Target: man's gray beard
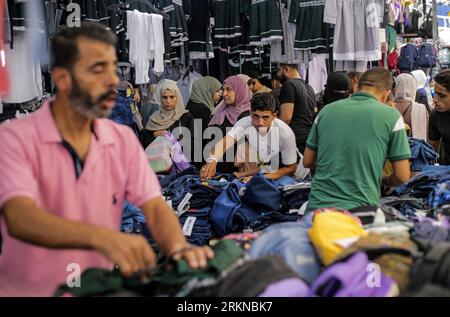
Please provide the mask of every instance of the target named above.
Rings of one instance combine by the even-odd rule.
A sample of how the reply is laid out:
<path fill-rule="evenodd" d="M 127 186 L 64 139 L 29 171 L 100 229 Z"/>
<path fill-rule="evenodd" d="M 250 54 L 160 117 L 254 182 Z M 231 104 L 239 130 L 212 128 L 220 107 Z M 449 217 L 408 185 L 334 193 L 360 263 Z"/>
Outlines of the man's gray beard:
<path fill-rule="evenodd" d="M 112 111 L 112 109 L 101 110 L 99 106 L 95 104 L 91 104 L 90 102 L 87 102 L 81 98 L 71 98 L 70 101 L 73 108 L 76 113 L 88 119 L 105 118 L 109 117 Z"/>
<path fill-rule="evenodd" d="M 72 91 L 69 97 L 70 102 L 75 112 L 84 117 L 88 119 L 105 118 L 109 117 L 113 109 L 101 110 L 99 105 L 92 102 L 91 97 L 83 92 L 79 87 L 74 77 L 72 77 L 73 86 Z"/>

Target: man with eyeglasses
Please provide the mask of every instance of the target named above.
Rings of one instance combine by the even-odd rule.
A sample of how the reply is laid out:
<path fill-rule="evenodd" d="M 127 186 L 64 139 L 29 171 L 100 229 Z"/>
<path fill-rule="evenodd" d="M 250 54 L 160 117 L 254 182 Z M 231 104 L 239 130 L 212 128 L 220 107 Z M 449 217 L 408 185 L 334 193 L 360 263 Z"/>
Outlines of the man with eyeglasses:
<path fill-rule="evenodd" d="M 282 121 L 276 118 L 275 103 L 274 96 L 270 93 L 261 93 L 253 96 L 251 103 L 251 111 L 250 115 L 239 120 L 222 140 L 218 142 L 212 150 L 205 166 L 203 166 L 200 172 L 201 179 L 210 179 L 215 175 L 217 163 L 222 157 L 226 151 L 232 147 L 237 142 L 245 140 L 250 150 L 245 160 L 256 164 L 257 169 L 250 171 L 246 174 L 242 173 L 235 175 L 239 177 L 249 177 L 259 172 L 264 174 L 267 178 L 277 180 L 285 176 L 293 175 L 296 171 L 298 154 L 297 152 L 294 133 L 288 125 Z"/>

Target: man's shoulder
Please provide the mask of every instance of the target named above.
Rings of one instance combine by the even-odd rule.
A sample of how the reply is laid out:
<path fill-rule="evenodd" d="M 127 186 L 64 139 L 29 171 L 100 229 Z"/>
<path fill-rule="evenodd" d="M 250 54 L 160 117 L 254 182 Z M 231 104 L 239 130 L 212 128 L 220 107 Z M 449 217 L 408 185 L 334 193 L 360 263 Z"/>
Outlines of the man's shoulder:
<path fill-rule="evenodd" d="M 97 119 L 97 125 L 100 129 L 100 131 L 96 131 L 97 133 L 101 133 L 101 137 L 105 137 L 114 140 L 116 144 L 116 142 L 121 142 L 126 144 L 130 141 L 129 137 L 137 137 L 131 128 L 125 125 L 117 123 L 112 120 L 105 118 Z"/>
<path fill-rule="evenodd" d="M 236 122 L 233 127 L 240 128 L 247 128 L 251 126 L 252 125 L 251 118 L 249 115 L 243 117 Z"/>
<path fill-rule="evenodd" d="M 33 113 L 25 117 L 18 119 L 14 119 L 10 121 L 1 123 L 0 126 L 0 138 L 7 137 L 14 137 L 18 140 L 26 141 L 29 143 L 38 133 L 36 125 L 37 123 L 35 118 L 37 113 Z"/>
<path fill-rule="evenodd" d="M 442 112 L 440 112 L 436 109 L 434 109 L 430 114 L 430 119 L 433 120 L 445 120 L 450 121 L 450 111 Z"/>
<path fill-rule="evenodd" d="M 293 132 L 289 125 L 287 124 L 283 121 L 277 118 L 275 118 L 274 121 L 274 126 L 279 128 L 282 130 L 280 131 L 285 131 L 287 133 Z"/>

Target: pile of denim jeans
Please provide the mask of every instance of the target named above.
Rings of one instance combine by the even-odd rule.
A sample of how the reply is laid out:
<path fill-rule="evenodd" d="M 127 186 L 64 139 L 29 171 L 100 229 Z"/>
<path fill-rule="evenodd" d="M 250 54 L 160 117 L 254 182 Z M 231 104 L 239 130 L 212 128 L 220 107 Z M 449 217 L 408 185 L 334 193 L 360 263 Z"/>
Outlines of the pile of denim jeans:
<path fill-rule="evenodd" d="M 200 177 L 196 175 L 186 175 L 177 177 L 169 184 L 163 188 L 163 194 L 167 200 L 170 200 L 173 208 L 177 210 L 179 206 L 188 193 L 193 194 L 186 205 L 185 203 L 185 210 L 192 209 L 199 209 L 207 207 L 211 208 L 216 198 L 221 194 L 225 187 L 229 184 L 227 176 L 219 176 L 211 180 L 205 181 L 200 180 Z"/>
<path fill-rule="evenodd" d="M 211 208 L 206 207 L 201 209 L 191 209 L 184 213 L 179 217 L 180 222 L 187 241 L 192 244 L 201 246 L 203 245 L 207 245 L 214 235 L 211 222 L 210 221 L 210 216 Z M 192 229 L 188 228 L 192 227 Z"/>
<path fill-rule="evenodd" d="M 398 213 L 407 218 L 413 225 L 411 232 L 412 237 L 438 242 L 446 241 L 449 237 L 450 203 L 450 168 L 443 166 L 425 166 L 421 174 L 415 176 L 407 183 L 396 188 L 393 192 L 391 196 L 382 198 L 380 202 L 383 207 L 388 206 L 393 209 Z"/>
<path fill-rule="evenodd" d="M 230 233 L 242 232 L 244 230 L 256 231 L 261 230 L 274 223 L 289 221 L 296 221 L 298 218 L 298 214 L 286 214 L 287 209 L 283 199 L 283 195 L 278 187 L 277 183 L 268 179 L 262 175 L 255 175 L 246 185 L 237 180 L 233 180 L 214 202 L 211 214 L 211 219 L 215 233 L 220 237 Z"/>
<path fill-rule="evenodd" d="M 421 139 L 409 138 L 409 144 L 411 151 L 411 158 L 412 162 L 411 166 L 411 170 L 416 172 L 422 170 L 423 166 L 432 164 L 437 161 L 438 156 L 433 147 L 428 143 L 424 140 Z"/>

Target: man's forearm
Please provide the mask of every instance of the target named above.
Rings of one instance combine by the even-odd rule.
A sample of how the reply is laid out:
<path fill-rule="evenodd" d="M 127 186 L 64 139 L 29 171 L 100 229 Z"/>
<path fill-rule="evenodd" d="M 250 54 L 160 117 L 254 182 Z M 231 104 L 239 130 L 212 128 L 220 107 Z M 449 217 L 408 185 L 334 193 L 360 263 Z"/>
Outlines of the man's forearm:
<path fill-rule="evenodd" d="M 149 228 L 153 237 L 163 252 L 168 255 L 185 247 L 187 243 L 182 231 L 179 221 L 173 211 L 162 198 L 157 198 L 143 205 L 142 209 L 147 219 Z"/>
<path fill-rule="evenodd" d="M 384 176 L 382 179 L 382 184 L 388 187 L 395 187 L 401 185 L 402 183 L 395 175 L 395 174 L 391 173 L 393 174 L 387 175 L 389 176 Z"/>
<path fill-rule="evenodd" d="M 6 203 L 3 212 L 10 235 L 15 238 L 35 245 L 50 248 L 63 248 L 90 249 L 95 247 L 96 241 L 102 233 L 108 230 L 95 225 L 87 224 L 75 221 L 67 220 L 49 213 L 42 209 L 36 207 L 33 202 L 28 202 L 26 198 L 17 198 L 18 199 L 25 199 L 25 202 L 21 204 L 21 208 L 9 208 L 9 206 L 16 198 L 13 198 L 10 202 Z"/>
<path fill-rule="evenodd" d="M 229 148 L 234 145 L 235 141 L 235 139 L 227 135 L 223 138 L 223 139 L 216 144 L 211 150 L 211 156 L 212 156 L 218 160 L 220 160 Z"/>
<path fill-rule="evenodd" d="M 266 177 L 272 179 L 277 180 L 285 176 L 290 176 L 294 174 L 296 170 L 297 164 L 293 165 L 295 166 L 289 166 L 280 168 L 276 171 L 271 173 L 266 174 Z"/>

